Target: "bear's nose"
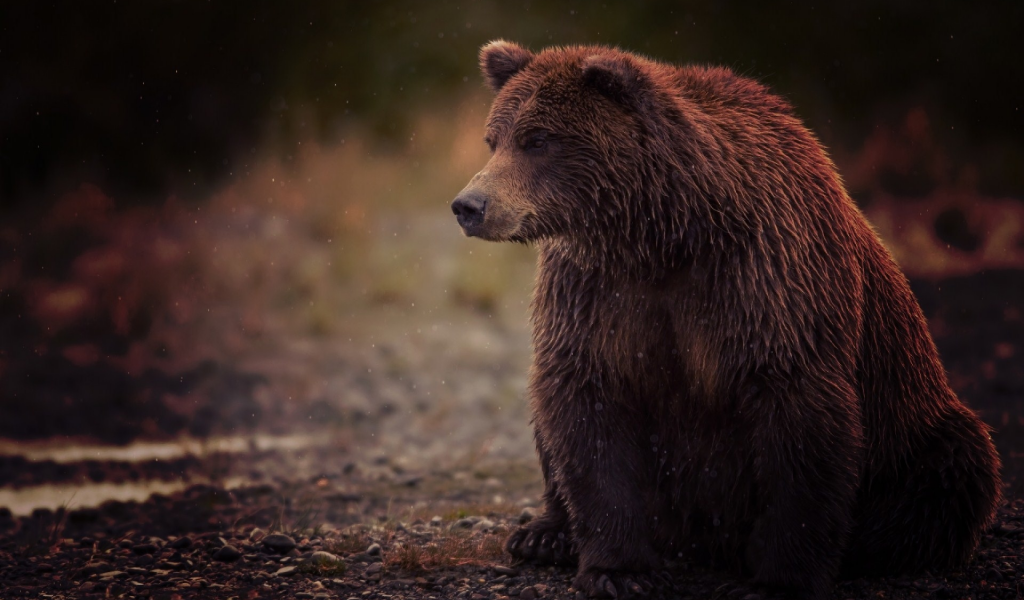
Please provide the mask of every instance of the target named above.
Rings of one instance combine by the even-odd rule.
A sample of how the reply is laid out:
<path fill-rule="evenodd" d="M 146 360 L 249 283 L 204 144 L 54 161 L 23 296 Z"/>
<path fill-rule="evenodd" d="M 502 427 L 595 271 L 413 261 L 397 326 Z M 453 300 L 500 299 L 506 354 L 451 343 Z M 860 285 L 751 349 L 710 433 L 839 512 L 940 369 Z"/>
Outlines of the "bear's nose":
<path fill-rule="evenodd" d="M 488 202 L 486 197 L 476 192 L 462 192 L 452 203 L 452 211 L 456 216 L 458 222 L 462 228 L 468 230 L 483 223 L 486 207 Z"/>

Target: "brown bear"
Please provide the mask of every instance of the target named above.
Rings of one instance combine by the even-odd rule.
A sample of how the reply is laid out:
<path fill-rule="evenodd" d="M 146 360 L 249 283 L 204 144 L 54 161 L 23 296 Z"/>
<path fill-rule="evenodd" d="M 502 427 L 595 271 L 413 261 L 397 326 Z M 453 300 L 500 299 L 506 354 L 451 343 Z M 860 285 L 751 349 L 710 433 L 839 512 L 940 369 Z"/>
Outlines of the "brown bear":
<path fill-rule="evenodd" d="M 970 557 L 1000 498 L 999 460 L 985 425 L 954 395 L 909 283 L 848 195 L 826 152 L 783 100 L 758 83 L 721 68 L 670 66 L 612 48 L 593 46 L 554 48 L 537 53 L 498 40 L 481 49 L 481 70 L 496 95 L 485 129 L 493 156 L 451 206 L 467 236 L 535 244 L 540 254 L 532 311 L 534 358 L 529 387 L 547 512 L 511 535 L 506 548 L 517 559 L 579 565 L 574 587 L 593 597 L 620 597 L 651 592 L 666 558 L 708 559 L 747 575 L 733 592 L 824 598 L 837 575 L 893 573 L 958 566 Z"/>

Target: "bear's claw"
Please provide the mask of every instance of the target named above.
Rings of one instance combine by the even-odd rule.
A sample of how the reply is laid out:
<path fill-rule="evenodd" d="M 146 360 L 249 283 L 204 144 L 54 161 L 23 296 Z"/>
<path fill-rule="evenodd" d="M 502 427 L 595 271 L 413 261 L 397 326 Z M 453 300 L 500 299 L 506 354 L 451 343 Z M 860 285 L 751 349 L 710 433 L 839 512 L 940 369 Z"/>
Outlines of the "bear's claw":
<path fill-rule="evenodd" d="M 621 600 L 648 596 L 655 588 L 655 578 L 645 573 L 622 571 L 612 571 L 600 569 L 589 569 L 578 574 L 572 585 L 592 598 L 599 598 Z"/>
<path fill-rule="evenodd" d="M 728 583 L 722 585 L 717 588 L 712 596 L 713 600 L 776 600 L 784 597 L 779 594 L 772 593 L 767 590 L 740 583 Z"/>
<path fill-rule="evenodd" d="M 520 528 L 511 534 L 506 543 L 506 549 L 516 559 L 544 564 L 565 565 L 575 564 L 577 560 L 576 552 L 569 537 L 567 525 L 563 522 L 558 522 L 541 518 Z"/>

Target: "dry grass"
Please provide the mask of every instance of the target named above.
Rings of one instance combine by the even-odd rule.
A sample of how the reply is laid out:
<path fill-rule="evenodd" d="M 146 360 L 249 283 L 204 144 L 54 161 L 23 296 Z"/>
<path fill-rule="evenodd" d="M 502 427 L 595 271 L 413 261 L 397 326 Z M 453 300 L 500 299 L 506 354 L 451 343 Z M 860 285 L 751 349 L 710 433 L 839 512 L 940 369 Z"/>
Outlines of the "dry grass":
<path fill-rule="evenodd" d="M 364 551 L 374 541 L 367 532 L 360 530 L 342 532 L 341 537 L 332 538 L 327 541 L 325 545 L 325 550 L 340 555 L 344 555 L 358 553 Z"/>
<path fill-rule="evenodd" d="M 35 556 L 48 554 L 61 543 L 68 516 L 67 501 L 47 518 L 30 519 L 16 535 L 18 551 L 25 556 Z"/>
<path fill-rule="evenodd" d="M 431 541 L 421 542 L 410 540 L 393 546 L 384 556 L 384 566 L 390 568 L 398 568 L 409 571 L 425 571 L 450 568 L 458 566 L 491 564 L 504 558 L 504 542 L 508 533 L 504 528 L 493 532 L 476 533 L 453 531 L 441 533 Z"/>
<path fill-rule="evenodd" d="M 328 562 L 320 562 L 306 561 L 299 566 L 299 571 L 318 577 L 337 577 L 343 575 L 348 569 L 347 565 L 344 561 Z"/>

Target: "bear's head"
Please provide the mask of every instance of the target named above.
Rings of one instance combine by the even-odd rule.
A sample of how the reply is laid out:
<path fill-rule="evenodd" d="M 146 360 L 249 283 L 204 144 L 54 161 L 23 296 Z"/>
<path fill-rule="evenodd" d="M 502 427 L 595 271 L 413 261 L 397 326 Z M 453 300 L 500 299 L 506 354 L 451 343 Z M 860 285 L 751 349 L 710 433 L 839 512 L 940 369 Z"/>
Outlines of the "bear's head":
<path fill-rule="evenodd" d="M 488 163 L 457 196 L 451 207 L 466 235 L 493 241 L 527 242 L 555 238 L 581 238 L 593 234 L 593 227 L 620 229 L 622 220 L 636 217 L 630 204 L 638 201 L 651 160 L 644 160 L 644 128 L 650 126 L 651 119 L 642 117 L 654 95 L 650 83 L 651 63 L 622 51 L 600 47 L 552 48 L 536 55 L 516 44 L 498 40 L 483 46 L 479 57 L 482 73 L 496 95 L 486 125 L 485 141 L 493 153 Z"/>

